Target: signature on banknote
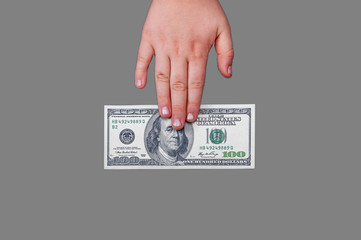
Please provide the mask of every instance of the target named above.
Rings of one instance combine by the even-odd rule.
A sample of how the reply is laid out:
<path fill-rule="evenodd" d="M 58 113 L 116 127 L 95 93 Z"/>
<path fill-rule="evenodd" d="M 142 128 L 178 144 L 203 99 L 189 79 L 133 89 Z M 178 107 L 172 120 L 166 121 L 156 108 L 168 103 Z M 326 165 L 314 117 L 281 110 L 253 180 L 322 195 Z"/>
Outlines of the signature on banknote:
<path fill-rule="evenodd" d="M 198 156 L 201 158 L 214 158 L 219 154 L 214 152 L 214 151 L 210 152 L 199 152 Z"/>

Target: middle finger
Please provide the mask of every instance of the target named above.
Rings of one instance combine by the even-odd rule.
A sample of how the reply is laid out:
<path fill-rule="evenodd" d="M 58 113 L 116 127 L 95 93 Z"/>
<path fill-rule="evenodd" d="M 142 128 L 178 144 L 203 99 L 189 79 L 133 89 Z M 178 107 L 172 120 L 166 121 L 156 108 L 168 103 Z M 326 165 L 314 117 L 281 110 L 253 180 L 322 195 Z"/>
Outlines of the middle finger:
<path fill-rule="evenodd" d="M 171 60 L 171 65 L 170 84 L 171 92 L 172 114 L 172 125 L 174 129 L 179 130 L 183 128 L 185 121 L 186 112 L 187 96 L 187 75 L 188 77 L 187 68 L 187 60 L 184 58 L 176 58 Z"/>

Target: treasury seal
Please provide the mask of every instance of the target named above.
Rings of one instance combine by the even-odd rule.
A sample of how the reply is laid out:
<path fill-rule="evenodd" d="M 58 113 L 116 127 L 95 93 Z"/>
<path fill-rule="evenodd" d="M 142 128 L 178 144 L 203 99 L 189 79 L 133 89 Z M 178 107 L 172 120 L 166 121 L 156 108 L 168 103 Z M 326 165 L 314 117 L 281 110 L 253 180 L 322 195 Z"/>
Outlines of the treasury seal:
<path fill-rule="evenodd" d="M 124 144 L 130 144 L 134 141 L 135 137 L 135 136 L 134 132 L 130 129 L 125 129 L 121 131 L 119 137 L 120 141 Z"/>

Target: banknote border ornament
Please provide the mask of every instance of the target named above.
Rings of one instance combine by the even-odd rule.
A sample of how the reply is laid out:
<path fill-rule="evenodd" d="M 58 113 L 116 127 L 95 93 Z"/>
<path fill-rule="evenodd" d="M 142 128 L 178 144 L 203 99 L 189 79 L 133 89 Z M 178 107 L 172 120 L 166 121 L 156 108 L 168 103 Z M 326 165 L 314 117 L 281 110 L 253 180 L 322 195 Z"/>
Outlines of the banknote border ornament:
<path fill-rule="evenodd" d="M 142 161 L 137 157 L 132 157 L 110 158 L 109 155 L 108 143 L 109 129 L 108 127 L 109 123 L 109 118 L 113 115 L 136 115 L 153 114 L 158 113 L 158 106 L 154 105 L 148 105 L 130 106 L 124 105 L 120 106 L 116 105 L 104 105 L 104 169 L 108 170 L 113 169 L 119 170 L 130 169 L 254 169 L 255 167 L 255 104 L 227 104 L 217 105 L 211 104 L 209 105 L 201 105 L 200 114 L 244 114 L 249 116 L 250 123 L 249 140 L 249 155 L 247 159 L 242 159 L 243 164 L 235 165 L 231 164 L 225 165 L 203 165 L 169 166 L 159 166 L 156 162 L 151 159 L 143 159 Z M 120 162 L 125 162 L 130 163 L 127 165 L 121 165 Z M 133 164 L 137 162 L 137 165 Z"/>

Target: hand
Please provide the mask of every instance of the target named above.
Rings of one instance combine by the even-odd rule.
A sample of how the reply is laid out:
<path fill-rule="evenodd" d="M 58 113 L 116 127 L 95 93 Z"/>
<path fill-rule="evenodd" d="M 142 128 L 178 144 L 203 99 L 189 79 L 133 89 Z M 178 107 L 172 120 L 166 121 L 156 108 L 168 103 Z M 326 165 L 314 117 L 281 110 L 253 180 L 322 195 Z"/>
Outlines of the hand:
<path fill-rule="evenodd" d="M 214 42 L 218 58 L 218 68 L 225 77 L 231 77 L 232 73 L 231 67 L 234 53 L 232 43 L 230 27 L 226 16 L 218 0 L 153 0 L 144 24 L 135 73 L 135 83 L 138 88 L 144 88 L 147 80 L 147 70 L 152 59 L 155 54 L 155 78 L 159 111 L 162 117 L 167 118 L 172 117 L 172 127 L 178 130 L 183 128 L 186 117 L 188 122 L 192 122 L 196 120 L 199 111 L 205 78 L 206 66 L 209 52 Z"/>

